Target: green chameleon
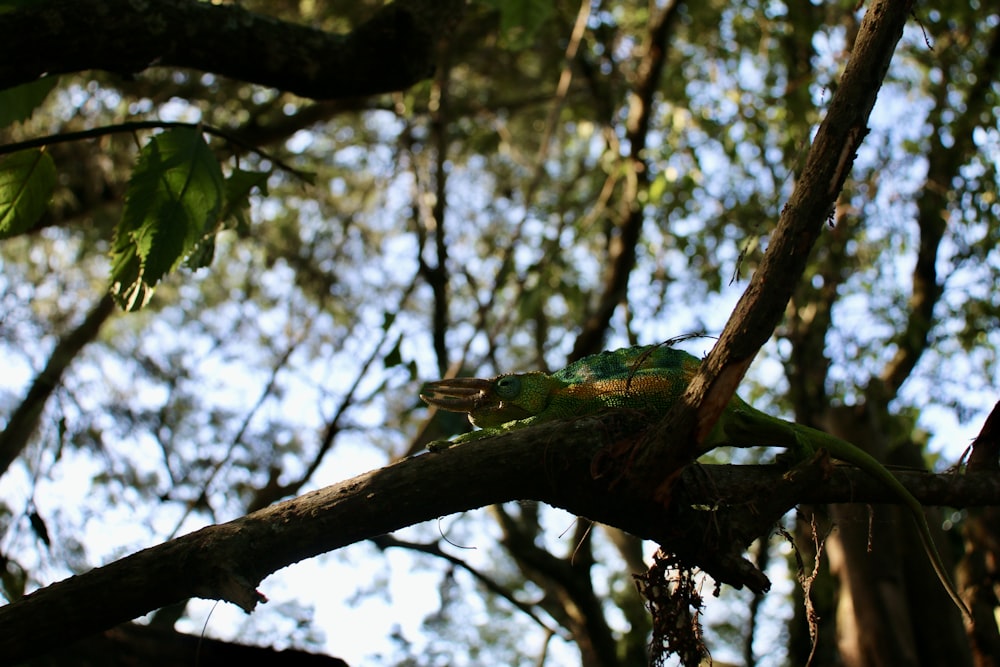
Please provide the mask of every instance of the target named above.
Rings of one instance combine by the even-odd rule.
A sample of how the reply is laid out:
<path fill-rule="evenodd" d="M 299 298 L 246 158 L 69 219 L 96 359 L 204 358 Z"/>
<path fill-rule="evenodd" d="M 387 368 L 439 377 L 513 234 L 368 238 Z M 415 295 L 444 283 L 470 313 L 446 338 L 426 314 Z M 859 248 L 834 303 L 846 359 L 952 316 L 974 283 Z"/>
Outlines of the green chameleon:
<path fill-rule="evenodd" d="M 643 346 L 603 352 L 586 357 L 552 374 L 537 372 L 501 375 L 492 379 L 460 378 L 430 382 L 422 387 L 420 398 L 430 405 L 448 411 L 468 413 L 470 422 L 482 429 L 453 438 L 451 444 L 471 441 L 546 421 L 591 415 L 609 408 L 625 408 L 664 414 L 683 392 L 701 363 L 699 359 L 683 351 L 664 346 Z M 937 575 L 951 598 L 968 618 L 969 611 L 948 576 L 932 539 L 922 506 L 894 475 L 868 453 L 848 442 L 821 431 L 773 417 L 754 408 L 735 395 L 706 440 L 705 451 L 720 446 L 748 447 L 765 445 L 786 447 L 805 457 L 822 448 L 832 457 L 863 469 L 893 491 L 908 508 L 916 522 L 923 545 Z"/>

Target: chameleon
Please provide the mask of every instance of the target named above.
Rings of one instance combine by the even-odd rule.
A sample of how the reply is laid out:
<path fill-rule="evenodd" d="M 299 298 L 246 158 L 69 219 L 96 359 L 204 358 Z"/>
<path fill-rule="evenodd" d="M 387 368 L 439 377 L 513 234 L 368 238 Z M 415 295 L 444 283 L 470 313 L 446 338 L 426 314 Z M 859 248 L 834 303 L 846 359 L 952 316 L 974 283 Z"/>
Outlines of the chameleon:
<path fill-rule="evenodd" d="M 611 408 L 624 408 L 653 413 L 665 413 L 682 394 L 701 363 L 698 358 L 682 350 L 662 345 L 630 347 L 587 356 L 554 373 L 532 372 L 500 375 L 491 379 L 458 378 L 427 382 L 421 389 L 420 398 L 429 405 L 447 411 L 467 413 L 472 424 L 480 428 L 452 439 L 443 446 L 478 440 L 547 421 L 592 415 Z M 868 453 L 849 442 L 819 430 L 775 417 L 752 407 L 738 396 L 734 395 L 705 441 L 705 451 L 722 446 L 747 447 L 768 445 L 787 448 L 803 458 L 823 448 L 833 458 L 856 466 L 871 475 L 895 494 L 913 516 L 925 551 L 937 576 L 951 599 L 967 618 L 971 618 L 970 612 L 951 581 L 933 541 L 922 506 L 892 473 Z"/>

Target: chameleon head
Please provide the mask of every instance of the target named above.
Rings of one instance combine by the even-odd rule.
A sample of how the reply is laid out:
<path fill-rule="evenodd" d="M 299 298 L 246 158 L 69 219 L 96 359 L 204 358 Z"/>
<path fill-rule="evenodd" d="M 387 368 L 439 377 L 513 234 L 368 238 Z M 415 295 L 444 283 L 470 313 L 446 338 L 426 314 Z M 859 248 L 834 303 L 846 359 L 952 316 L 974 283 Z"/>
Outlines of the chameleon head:
<path fill-rule="evenodd" d="M 470 421 L 475 425 L 484 428 L 490 428 L 539 414 L 548 405 L 555 380 L 549 375 L 539 372 L 502 375 L 492 379 L 458 378 L 426 383 L 420 393 L 420 398 L 430 405 L 449 411 L 468 413 Z"/>

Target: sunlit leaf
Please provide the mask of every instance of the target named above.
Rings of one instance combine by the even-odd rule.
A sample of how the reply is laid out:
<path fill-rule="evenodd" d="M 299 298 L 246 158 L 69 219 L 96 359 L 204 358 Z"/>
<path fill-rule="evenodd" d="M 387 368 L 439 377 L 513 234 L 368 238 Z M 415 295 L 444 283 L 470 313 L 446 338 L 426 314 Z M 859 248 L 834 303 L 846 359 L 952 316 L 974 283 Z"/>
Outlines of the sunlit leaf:
<path fill-rule="evenodd" d="M 267 172 L 261 172 L 235 169 L 225 181 L 225 208 L 221 217 L 224 220 L 233 220 L 238 234 L 242 237 L 249 233 L 249 219 L 247 215 L 249 208 L 249 196 L 255 188 L 263 195 L 267 195 L 267 179 L 271 175 Z"/>
<path fill-rule="evenodd" d="M 217 225 L 224 198 L 224 180 L 219 164 L 199 132 L 186 128 L 178 128 L 154 137 L 144 148 L 129 184 L 124 211 L 116 233 L 112 253 L 112 291 L 126 309 L 138 309 L 147 303 L 157 282 L 167 273 L 175 269 Z"/>
<path fill-rule="evenodd" d="M 55 87 L 59 80 L 58 76 L 46 76 L 35 81 L 8 89 L 0 91 L 0 128 L 27 120 L 36 108 L 43 102 L 51 90 Z"/>
<path fill-rule="evenodd" d="M 52 195 L 56 180 L 56 172 L 54 163 L 50 155 L 43 149 L 37 149 L 18 152 L 0 159 L 0 238 L 5 238 L 22 233 L 31 228 L 46 210 Z"/>

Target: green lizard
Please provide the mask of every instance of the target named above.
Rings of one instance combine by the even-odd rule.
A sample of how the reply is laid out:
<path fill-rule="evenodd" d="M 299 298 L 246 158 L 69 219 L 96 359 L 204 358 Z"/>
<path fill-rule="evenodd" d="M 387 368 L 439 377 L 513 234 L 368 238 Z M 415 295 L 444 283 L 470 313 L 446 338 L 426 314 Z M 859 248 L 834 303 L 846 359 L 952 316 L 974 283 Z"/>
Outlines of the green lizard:
<path fill-rule="evenodd" d="M 492 379 L 460 378 L 430 382 L 423 386 L 420 397 L 428 404 L 444 410 L 468 413 L 470 421 L 481 429 L 454 438 L 451 443 L 460 443 L 495 435 L 541 422 L 595 414 L 607 408 L 627 408 L 664 414 L 683 392 L 700 365 L 699 359 L 683 351 L 664 346 L 642 346 L 604 352 L 586 357 L 552 374 L 537 372 L 501 375 Z M 746 447 L 767 445 L 785 447 L 807 457 L 822 447 L 834 458 L 855 465 L 870 474 L 895 493 L 913 515 L 924 547 L 938 577 L 953 601 L 966 616 L 970 617 L 968 609 L 949 578 L 932 539 L 922 506 L 891 472 L 865 451 L 846 441 L 821 431 L 773 417 L 754 408 L 735 395 L 706 440 L 705 451 L 722 446 Z"/>

